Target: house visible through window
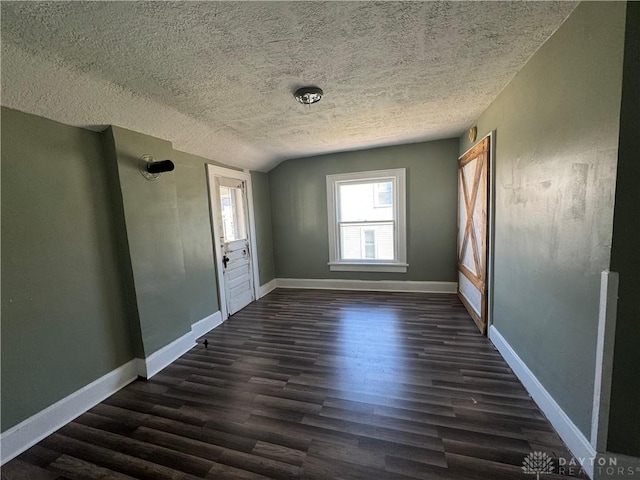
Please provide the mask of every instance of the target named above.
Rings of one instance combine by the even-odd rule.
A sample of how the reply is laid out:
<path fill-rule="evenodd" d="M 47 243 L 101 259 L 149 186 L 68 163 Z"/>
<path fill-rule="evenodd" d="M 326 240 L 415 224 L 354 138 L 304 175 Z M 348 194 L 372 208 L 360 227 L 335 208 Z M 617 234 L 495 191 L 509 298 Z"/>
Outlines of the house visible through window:
<path fill-rule="evenodd" d="M 369 259 L 376 259 L 376 253 L 375 230 L 373 229 L 367 229 L 363 230 L 363 234 L 364 240 L 363 244 L 364 258 Z"/>
<path fill-rule="evenodd" d="M 242 197 L 243 193 L 241 188 L 220 185 L 220 200 L 224 241 L 229 242 L 245 238 L 247 237 L 246 227 L 244 222 L 245 214 L 243 207 Z"/>
<path fill-rule="evenodd" d="M 327 193 L 328 197 L 330 257 L 329 265 L 331 270 L 364 271 L 383 271 L 406 272 L 405 207 L 405 169 L 389 170 L 333 175 L 327 176 Z"/>
<path fill-rule="evenodd" d="M 374 186 L 374 206 L 379 208 L 393 206 L 393 201 L 392 182 L 382 182 L 373 184 Z"/>

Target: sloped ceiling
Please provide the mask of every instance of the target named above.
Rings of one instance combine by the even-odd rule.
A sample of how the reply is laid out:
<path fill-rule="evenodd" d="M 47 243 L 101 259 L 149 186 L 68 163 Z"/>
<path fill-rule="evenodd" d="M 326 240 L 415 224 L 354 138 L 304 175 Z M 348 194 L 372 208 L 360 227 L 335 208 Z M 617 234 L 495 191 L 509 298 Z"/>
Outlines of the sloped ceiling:
<path fill-rule="evenodd" d="M 110 123 L 172 141 L 176 148 L 239 167 L 266 171 L 285 159 L 335 151 L 451 137 L 464 132 L 576 6 L 571 2 L 45 2 L 2 2 L 2 104 L 69 124 L 100 130 Z M 317 85 L 326 92 L 322 101 L 308 108 L 297 103 L 292 95 L 298 86 Z"/>

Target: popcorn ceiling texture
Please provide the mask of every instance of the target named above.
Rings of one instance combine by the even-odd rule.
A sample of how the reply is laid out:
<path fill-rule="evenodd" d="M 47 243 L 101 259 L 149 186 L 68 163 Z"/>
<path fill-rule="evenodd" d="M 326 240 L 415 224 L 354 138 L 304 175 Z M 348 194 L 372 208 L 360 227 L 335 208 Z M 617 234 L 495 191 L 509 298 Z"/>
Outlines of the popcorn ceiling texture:
<path fill-rule="evenodd" d="M 175 148 L 235 166 L 266 171 L 284 159 L 321 153 L 457 136 L 465 131 L 530 57 L 576 7 L 572 2 L 97 2 L 2 2 L 2 105 L 70 124 L 98 130 L 112 124 L 172 141 Z M 300 86 L 319 85 L 326 92 L 322 102 L 309 107 L 298 104 L 291 94 Z"/>

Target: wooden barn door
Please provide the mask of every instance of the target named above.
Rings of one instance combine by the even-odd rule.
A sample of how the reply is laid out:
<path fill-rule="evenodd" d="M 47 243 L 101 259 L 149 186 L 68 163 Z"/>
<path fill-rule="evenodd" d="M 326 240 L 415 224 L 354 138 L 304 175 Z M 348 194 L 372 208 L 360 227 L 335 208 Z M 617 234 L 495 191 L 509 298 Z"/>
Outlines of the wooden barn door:
<path fill-rule="evenodd" d="M 487 219 L 490 137 L 486 137 L 461 157 L 459 161 L 458 176 L 458 296 L 483 334 L 487 332 L 487 256 L 488 238 Z"/>

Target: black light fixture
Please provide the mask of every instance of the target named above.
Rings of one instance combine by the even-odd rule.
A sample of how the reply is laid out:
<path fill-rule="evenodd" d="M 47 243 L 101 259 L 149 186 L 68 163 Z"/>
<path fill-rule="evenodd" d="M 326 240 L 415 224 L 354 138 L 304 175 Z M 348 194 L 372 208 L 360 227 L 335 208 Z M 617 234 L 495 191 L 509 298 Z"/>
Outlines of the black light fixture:
<path fill-rule="evenodd" d="M 317 102 L 321 100 L 323 93 L 322 89 L 315 87 L 310 86 L 308 87 L 303 87 L 297 90 L 294 94 L 294 96 L 300 104 L 310 105 Z"/>
<path fill-rule="evenodd" d="M 142 175 L 148 180 L 155 180 L 164 172 L 173 171 L 175 167 L 174 163 L 170 160 L 166 160 L 156 161 L 151 155 L 143 155 L 140 159 L 140 164 L 139 168 Z"/>

